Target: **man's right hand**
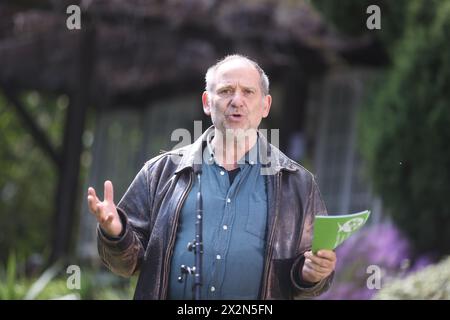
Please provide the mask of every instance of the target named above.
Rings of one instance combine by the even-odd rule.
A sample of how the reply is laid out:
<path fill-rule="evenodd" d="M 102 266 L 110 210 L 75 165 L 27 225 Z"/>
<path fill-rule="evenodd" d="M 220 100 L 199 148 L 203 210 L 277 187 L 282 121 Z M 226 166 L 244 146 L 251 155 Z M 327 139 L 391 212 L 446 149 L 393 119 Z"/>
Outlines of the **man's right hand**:
<path fill-rule="evenodd" d="M 88 189 L 88 198 L 87 196 L 89 210 L 97 219 L 102 229 L 107 235 L 115 237 L 119 236 L 122 231 L 123 227 L 115 205 L 113 201 L 113 186 L 111 181 L 105 181 L 104 186 L 104 201 L 100 201 L 96 195 L 94 188 L 90 187 Z"/>

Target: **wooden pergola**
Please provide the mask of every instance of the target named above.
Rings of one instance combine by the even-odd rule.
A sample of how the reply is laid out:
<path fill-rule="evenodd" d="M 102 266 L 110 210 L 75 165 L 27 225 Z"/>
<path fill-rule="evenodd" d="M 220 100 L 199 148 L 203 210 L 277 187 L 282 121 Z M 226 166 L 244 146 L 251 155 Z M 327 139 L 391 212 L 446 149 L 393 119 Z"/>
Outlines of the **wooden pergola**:
<path fill-rule="evenodd" d="M 385 56 L 371 38 L 350 39 L 338 34 L 328 27 L 317 12 L 304 1 L 279 2 L 274 0 L 241 2 L 236 0 L 218 1 L 195 0 L 165 1 L 137 0 L 130 1 L 114 0 L 81 1 L 67 0 L 31 0 L 7 1 L 0 3 L 0 88 L 38 144 L 57 168 L 59 175 L 55 207 L 51 262 L 67 254 L 71 236 L 78 181 L 83 134 L 87 108 L 104 109 L 130 107 L 141 108 L 145 102 L 202 90 L 204 73 L 209 66 L 226 54 L 241 53 L 256 59 L 271 77 L 271 81 L 278 81 L 285 84 L 285 105 L 295 105 L 286 121 L 286 131 L 303 125 L 294 119 L 303 119 L 308 80 L 324 72 L 330 65 L 354 63 L 377 64 L 385 62 Z M 21 104 L 17 94 L 23 90 L 36 90 L 44 92 L 66 94 L 70 97 L 61 149 L 54 146 Z M 66 29 L 66 7 L 75 3 L 81 7 L 81 30 Z"/>

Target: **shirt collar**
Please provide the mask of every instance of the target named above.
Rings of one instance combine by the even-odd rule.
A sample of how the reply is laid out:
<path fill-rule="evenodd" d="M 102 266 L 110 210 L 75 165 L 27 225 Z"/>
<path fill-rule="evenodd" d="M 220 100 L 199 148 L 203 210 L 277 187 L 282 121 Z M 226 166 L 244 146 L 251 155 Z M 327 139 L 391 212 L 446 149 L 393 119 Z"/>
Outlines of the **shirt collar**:
<path fill-rule="evenodd" d="M 258 142 L 257 144 L 259 149 L 258 158 L 261 163 L 263 175 L 271 175 L 275 174 L 281 170 L 296 171 L 298 170 L 293 161 L 288 158 L 277 148 L 269 143 L 262 132 L 258 132 Z M 178 164 L 175 174 L 177 174 L 189 168 L 196 170 L 196 166 L 201 166 L 203 157 L 203 153 L 207 139 L 206 138 L 211 131 L 214 131 L 214 126 L 210 126 L 193 144 L 174 150 L 167 152 L 175 157 Z M 208 155 L 206 152 L 206 158 Z"/>
<path fill-rule="evenodd" d="M 245 153 L 245 154 L 238 162 L 239 167 L 242 169 L 243 166 L 247 164 L 252 166 L 258 163 L 259 157 L 259 132 L 257 132 L 257 140 L 250 150 Z M 208 164 L 212 164 L 214 163 L 218 164 L 215 161 L 215 156 L 212 144 L 211 143 L 214 136 L 215 131 L 213 130 L 208 133 L 206 140 L 209 158 L 208 159 Z"/>

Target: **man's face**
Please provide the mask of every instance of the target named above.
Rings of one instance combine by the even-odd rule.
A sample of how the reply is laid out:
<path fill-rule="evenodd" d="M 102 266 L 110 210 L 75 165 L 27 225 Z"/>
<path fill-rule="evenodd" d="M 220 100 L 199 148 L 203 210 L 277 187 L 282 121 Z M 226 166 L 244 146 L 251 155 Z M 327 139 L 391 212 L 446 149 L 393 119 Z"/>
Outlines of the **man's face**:
<path fill-rule="evenodd" d="M 271 103 L 271 95 L 264 96 L 261 89 L 260 82 L 260 76 L 257 70 L 251 64 L 244 60 L 234 59 L 220 65 L 216 71 L 212 88 L 212 92 L 204 92 L 202 99 L 205 114 L 210 115 L 213 123 L 215 127 L 224 133 L 229 129 L 235 130 L 238 129 L 257 129 L 262 119 L 268 116 Z"/>

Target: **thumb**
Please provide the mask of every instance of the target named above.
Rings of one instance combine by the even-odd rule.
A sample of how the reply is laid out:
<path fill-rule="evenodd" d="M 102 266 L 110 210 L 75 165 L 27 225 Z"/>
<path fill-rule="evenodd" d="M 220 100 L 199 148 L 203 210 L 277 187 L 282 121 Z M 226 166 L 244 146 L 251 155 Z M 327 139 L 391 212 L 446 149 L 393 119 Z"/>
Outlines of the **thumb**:
<path fill-rule="evenodd" d="M 111 181 L 107 180 L 104 184 L 104 194 L 105 200 L 111 203 L 113 203 L 114 202 L 113 197 L 113 186 Z"/>

